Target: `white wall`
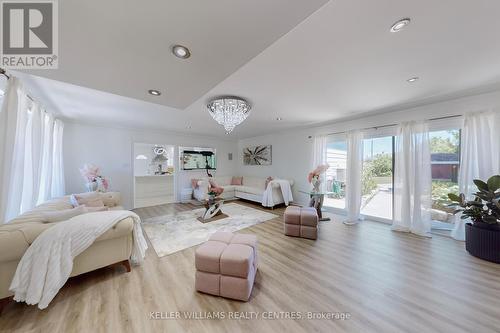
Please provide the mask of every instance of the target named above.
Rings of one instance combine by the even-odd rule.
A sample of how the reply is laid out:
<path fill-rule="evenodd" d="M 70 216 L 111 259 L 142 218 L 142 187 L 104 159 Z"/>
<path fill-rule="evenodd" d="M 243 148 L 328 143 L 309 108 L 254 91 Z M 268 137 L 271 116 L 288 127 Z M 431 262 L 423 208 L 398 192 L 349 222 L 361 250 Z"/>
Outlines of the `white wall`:
<path fill-rule="evenodd" d="M 64 132 L 64 160 L 66 187 L 66 193 L 76 193 L 85 191 L 84 182 L 78 170 L 86 163 L 93 163 L 101 168 L 101 174 L 109 178 L 112 190 L 121 192 L 123 197 L 123 203 L 126 208 L 132 208 L 133 202 L 133 143 L 156 143 L 180 146 L 194 146 L 215 148 L 217 152 L 217 175 L 231 175 L 237 172 L 237 160 L 228 161 L 228 153 L 232 153 L 236 157 L 237 143 L 216 138 L 184 134 L 152 131 L 151 132 L 89 125 L 66 122 Z M 202 176 L 205 171 L 180 171 L 177 164 L 178 176 L 178 191 L 185 187 L 190 187 L 190 179 Z"/>
<path fill-rule="evenodd" d="M 307 174 L 311 169 L 312 150 L 313 140 L 308 138 L 309 134 L 309 130 L 300 130 L 298 131 L 290 131 L 240 140 L 238 143 L 238 174 L 244 176 L 253 176 L 266 178 L 270 176 L 294 180 L 293 195 L 295 201 L 303 204 L 307 202 L 307 195 L 297 192 L 300 190 L 308 190 Z M 247 166 L 243 165 L 243 148 L 258 145 L 272 145 L 272 165 L 268 166 Z"/>
<path fill-rule="evenodd" d="M 364 117 L 356 120 L 345 121 L 304 129 L 283 131 L 274 134 L 239 140 L 238 145 L 238 174 L 244 176 L 255 176 L 262 177 L 275 176 L 292 179 L 296 182 L 293 189 L 295 201 L 305 205 L 308 199 L 307 195 L 299 192 L 299 190 L 309 190 L 310 186 L 307 181 L 307 174 L 311 171 L 312 149 L 313 140 L 309 136 L 334 133 L 356 129 L 393 124 L 409 120 L 421 120 L 461 114 L 492 109 L 500 111 L 500 91 L 491 93 L 457 99 L 399 111 Z M 272 145 L 272 166 L 244 166 L 242 152 L 245 147 L 257 145 Z M 456 122 L 456 120 L 445 120 L 440 122 Z"/>

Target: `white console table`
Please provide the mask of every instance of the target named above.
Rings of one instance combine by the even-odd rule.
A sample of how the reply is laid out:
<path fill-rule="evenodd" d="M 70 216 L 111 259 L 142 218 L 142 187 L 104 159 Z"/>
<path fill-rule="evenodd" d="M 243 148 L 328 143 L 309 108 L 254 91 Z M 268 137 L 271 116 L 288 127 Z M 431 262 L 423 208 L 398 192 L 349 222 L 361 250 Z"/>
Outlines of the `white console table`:
<path fill-rule="evenodd" d="M 135 189 L 134 208 L 146 207 L 175 202 L 174 187 L 174 175 L 142 175 L 140 176 L 135 176 Z"/>

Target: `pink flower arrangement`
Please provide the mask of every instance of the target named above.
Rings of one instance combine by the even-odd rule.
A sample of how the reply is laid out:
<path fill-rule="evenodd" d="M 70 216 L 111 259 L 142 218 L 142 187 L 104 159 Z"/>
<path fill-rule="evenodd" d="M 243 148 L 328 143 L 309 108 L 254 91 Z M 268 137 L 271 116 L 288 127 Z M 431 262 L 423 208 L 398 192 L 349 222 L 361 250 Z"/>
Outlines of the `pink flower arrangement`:
<path fill-rule="evenodd" d="M 80 172 L 82 176 L 88 183 L 96 181 L 96 179 L 98 176 L 99 171 L 99 167 L 96 166 L 92 164 L 85 164 L 80 170 Z"/>
<path fill-rule="evenodd" d="M 311 183 L 313 179 L 313 178 L 318 177 L 323 173 L 330 167 L 329 164 L 323 164 L 321 165 L 320 165 L 312 171 L 309 173 L 307 178 L 309 183 Z"/>
<path fill-rule="evenodd" d="M 93 183 L 95 183 L 95 188 L 99 191 L 107 191 L 109 187 L 109 183 L 107 179 L 100 175 L 99 174 L 100 168 L 92 164 L 86 164 L 80 169 L 80 173 L 85 180 L 88 186 L 93 185 L 89 187 L 94 187 Z"/>

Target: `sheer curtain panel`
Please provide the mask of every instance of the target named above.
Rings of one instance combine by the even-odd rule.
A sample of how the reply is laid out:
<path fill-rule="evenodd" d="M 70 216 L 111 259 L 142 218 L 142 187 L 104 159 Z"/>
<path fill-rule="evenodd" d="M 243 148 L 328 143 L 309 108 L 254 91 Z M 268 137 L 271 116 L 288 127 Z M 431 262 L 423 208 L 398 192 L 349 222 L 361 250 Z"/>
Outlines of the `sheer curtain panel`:
<path fill-rule="evenodd" d="M 396 231 L 410 232 L 418 235 L 430 237 L 431 223 L 431 218 L 430 214 L 431 206 L 431 171 L 428 124 L 425 122 L 405 122 L 398 126 L 396 139 L 395 154 L 394 187 L 394 213 L 392 229 Z"/>
<path fill-rule="evenodd" d="M 464 193 L 468 199 L 472 199 L 473 193 L 477 190 L 472 180 L 479 179 L 485 180 L 494 175 L 500 173 L 500 147 L 498 135 L 498 131 L 500 112 L 478 112 L 465 115 L 461 137 L 461 156 L 459 176 L 459 189 L 460 193 Z M 457 240 L 465 240 L 465 225 L 466 221 L 456 217 L 454 229 L 450 235 Z"/>
<path fill-rule="evenodd" d="M 64 195 L 64 172 L 62 164 L 63 122 L 56 120 L 42 109 L 38 103 L 31 100 L 28 96 L 21 82 L 15 77 L 11 77 L 8 81 L 0 115 L 0 220 L 4 223 L 32 208 L 37 204 L 56 196 Z"/>
<path fill-rule="evenodd" d="M 311 170 L 313 170 L 320 165 L 327 163 L 327 136 L 324 135 L 314 136 L 313 151 L 312 162 L 311 166 Z M 321 191 L 325 191 L 326 187 L 326 173 L 322 173 L 320 177 L 321 183 L 321 188 L 320 186 Z"/>
<path fill-rule="evenodd" d="M 362 182 L 363 148 L 363 132 L 359 131 L 352 131 L 347 134 L 347 157 L 346 194 L 346 201 L 347 219 L 343 222 L 346 224 L 355 224 L 359 221 L 362 196 L 362 187 L 361 180 Z"/>

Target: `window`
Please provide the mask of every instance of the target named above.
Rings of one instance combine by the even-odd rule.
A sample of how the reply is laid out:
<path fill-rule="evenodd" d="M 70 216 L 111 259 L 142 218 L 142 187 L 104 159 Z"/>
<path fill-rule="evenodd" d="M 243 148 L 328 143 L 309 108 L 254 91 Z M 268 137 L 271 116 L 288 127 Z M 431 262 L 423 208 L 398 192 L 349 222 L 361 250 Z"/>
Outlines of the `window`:
<path fill-rule="evenodd" d="M 362 178 L 362 193 L 361 214 L 372 217 L 387 219 L 392 219 L 393 205 L 393 146 L 394 136 L 380 137 L 365 139 L 363 143 L 363 153 L 364 151 Z"/>
<path fill-rule="evenodd" d="M 395 138 L 391 129 L 387 129 L 384 133 L 369 133 L 363 141 L 362 198 L 361 209 L 360 213 L 370 219 L 380 220 L 387 223 L 393 219 L 393 183 Z M 448 193 L 458 193 L 458 176 L 460 168 L 460 133 L 459 124 L 452 124 L 434 123 L 434 129 L 429 132 L 431 160 L 432 184 L 432 231 L 449 230 L 453 229 L 453 220 L 452 209 L 448 207 L 450 203 Z M 345 137 L 331 137 L 327 145 L 327 162 L 330 166 L 326 174 L 327 191 L 333 193 L 326 196 L 324 202 L 325 207 L 344 210 L 346 206 L 345 192 L 346 188 L 347 142 Z"/>
<path fill-rule="evenodd" d="M 460 129 L 448 129 L 450 130 L 431 131 L 430 136 L 431 165 L 432 179 L 432 216 L 434 229 L 450 229 L 452 221 L 452 209 L 447 206 L 451 203 L 448 198 L 448 193 L 453 193 L 458 194 L 458 175 L 460 167 Z"/>
<path fill-rule="evenodd" d="M 347 143 L 345 139 L 331 141 L 327 145 L 327 162 L 330 166 L 326 173 L 326 178 L 327 188 L 326 190 L 333 193 L 324 198 L 324 206 L 341 209 L 345 209 L 345 197 L 347 154 Z"/>

